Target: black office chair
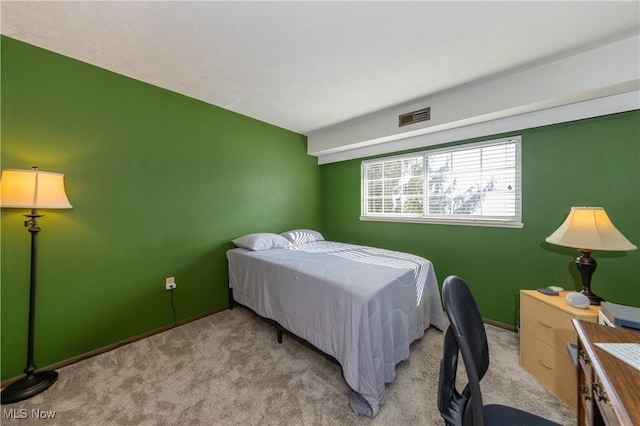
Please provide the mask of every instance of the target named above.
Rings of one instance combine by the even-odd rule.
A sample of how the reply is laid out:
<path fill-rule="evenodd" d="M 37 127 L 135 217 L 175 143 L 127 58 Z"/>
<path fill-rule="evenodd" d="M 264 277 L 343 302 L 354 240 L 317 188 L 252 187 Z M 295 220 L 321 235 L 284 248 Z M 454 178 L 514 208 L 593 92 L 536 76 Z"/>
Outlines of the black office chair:
<path fill-rule="evenodd" d="M 520 425 L 542 425 L 549 426 L 558 424 L 524 411 L 511 407 L 495 404 L 483 405 L 480 382 L 489 367 L 489 356 L 486 332 L 477 304 L 465 281 L 456 276 L 449 276 L 444 281 L 442 291 L 445 309 L 451 325 L 446 331 L 439 379 L 438 408 L 448 426 Z M 462 358 L 467 374 L 468 382 L 461 393 L 455 388 L 458 353 L 462 353 Z"/>

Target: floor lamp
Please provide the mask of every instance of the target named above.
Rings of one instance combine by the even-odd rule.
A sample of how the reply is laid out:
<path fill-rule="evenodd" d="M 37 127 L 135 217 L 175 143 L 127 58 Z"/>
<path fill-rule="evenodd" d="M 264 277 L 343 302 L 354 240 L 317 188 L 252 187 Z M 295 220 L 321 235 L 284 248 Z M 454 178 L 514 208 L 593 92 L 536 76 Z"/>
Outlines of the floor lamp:
<path fill-rule="evenodd" d="M 572 207 L 570 213 L 560 227 L 545 239 L 547 242 L 558 245 L 576 248 L 580 251 L 580 255 L 576 258 L 575 262 L 581 275 L 582 285 L 581 293 L 588 297 L 591 305 L 599 305 L 604 299 L 591 291 L 591 278 L 596 269 L 597 264 L 595 259 L 590 255 L 593 250 L 618 251 L 626 251 L 638 249 L 637 247 L 624 237 L 613 224 L 602 207 Z"/>
<path fill-rule="evenodd" d="M 54 384 L 59 374 L 55 371 L 44 371 L 36 372 L 36 367 L 34 363 L 34 328 L 36 285 L 37 237 L 40 228 L 36 220 L 44 215 L 39 213 L 37 209 L 65 209 L 72 208 L 66 195 L 64 187 L 64 174 L 40 171 L 36 166 L 29 170 L 3 170 L 0 180 L 0 206 L 4 208 L 24 208 L 31 209 L 31 213 L 24 215 L 29 219 L 24 222 L 31 235 L 31 253 L 27 358 L 27 365 L 24 371 L 25 376 L 14 382 L 1 391 L 1 404 L 9 404 L 28 399 L 44 391 Z"/>

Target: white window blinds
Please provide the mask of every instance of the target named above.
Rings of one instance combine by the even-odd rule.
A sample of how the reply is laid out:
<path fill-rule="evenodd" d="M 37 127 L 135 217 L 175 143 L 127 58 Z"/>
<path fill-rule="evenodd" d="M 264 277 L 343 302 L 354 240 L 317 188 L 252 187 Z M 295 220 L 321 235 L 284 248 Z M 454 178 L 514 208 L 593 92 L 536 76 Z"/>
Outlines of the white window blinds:
<path fill-rule="evenodd" d="M 416 153 L 362 162 L 361 218 L 365 220 L 377 220 L 489 225 L 522 227 L 521 219 L 520 136 L 437 149 Z"/>

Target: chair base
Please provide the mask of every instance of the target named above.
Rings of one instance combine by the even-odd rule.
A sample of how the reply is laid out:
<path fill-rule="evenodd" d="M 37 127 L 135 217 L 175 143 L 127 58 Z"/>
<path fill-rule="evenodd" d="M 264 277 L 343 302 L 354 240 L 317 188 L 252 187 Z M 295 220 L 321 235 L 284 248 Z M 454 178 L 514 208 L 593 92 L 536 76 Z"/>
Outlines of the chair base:
<path fill-rule="evenodd" d="M 483 407 L 484 419 L 484 424 L 488 426 L 489 425 L 504 426 L 502 425 L 535 426 L 561 426 L 559 424 L 531 413 L 523 411 L 513 407 L 495 404 L 488 404 Z"/>

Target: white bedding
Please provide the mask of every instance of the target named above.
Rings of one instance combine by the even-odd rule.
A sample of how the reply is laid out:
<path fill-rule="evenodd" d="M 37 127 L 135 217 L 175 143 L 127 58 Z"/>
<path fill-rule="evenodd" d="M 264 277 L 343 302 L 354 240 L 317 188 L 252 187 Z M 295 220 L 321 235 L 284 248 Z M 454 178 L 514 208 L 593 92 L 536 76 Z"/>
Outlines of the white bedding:
<path fill-rule="evenodd" d="M 311 343 L 340 362 L 346 381 L 356 394 L 350 398 L 351 406 L 357 413 L 374 417 L 385 400 L 385 384 L 394 381 L 396 364 L 409 357 L 409 344 L 421 337 L 430 325 L 442 330 L 444 326 L 442 307 L 436 277 L 430 261 L 414 255 L 375 248 L 327 241 L 316 241 L 287 249 L 277 249 L 254 251 L 238 248 L 228 251 L 229 285 L 237 302 L 250 308 L 260 315 L 275 321 L 286 329 Z"/>

